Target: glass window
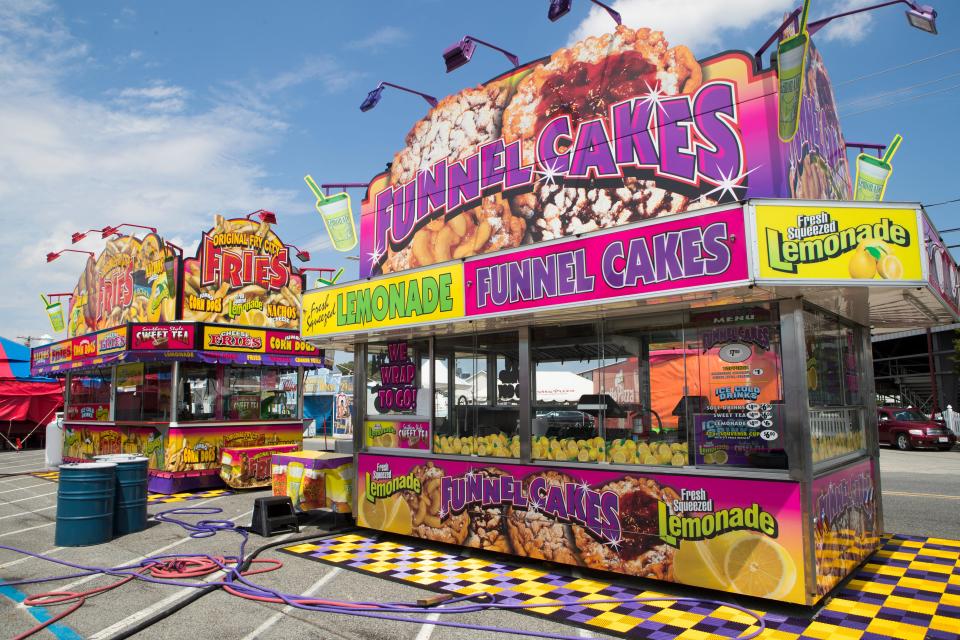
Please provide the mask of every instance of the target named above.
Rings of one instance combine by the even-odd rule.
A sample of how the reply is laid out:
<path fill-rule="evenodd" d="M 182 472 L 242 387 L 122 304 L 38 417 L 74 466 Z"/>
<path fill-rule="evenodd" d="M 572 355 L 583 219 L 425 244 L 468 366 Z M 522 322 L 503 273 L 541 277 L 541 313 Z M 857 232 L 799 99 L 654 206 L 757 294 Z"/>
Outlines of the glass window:
<path fill-rule="evenodd" d="M 224 409 L 224 417 L 229 420 L 259 420 L 261 415 L 261 368 L 254 366 L 228 366 L 225 370 L 223 391 Z"/>
<path fill-rule="evenodd" d="M 518 431 L 519 417 L 519 341 L 516 332 L 499 334 L 471 335 L 437 339 L 435 343 L 435 418 L 433 448 L 436 453 L 490 457 L 519 458 L 520 448 Z"/>
<path fill-rule="evenodd" d="M 110 416 L 111 384 L 111 372 L 109 368 L 78 372 L 70 374 L 70 403 L 66 411 L 66 419 L 75 420 L 108 421 Z"/>
<path fill-rule="evenodd" d="M 813 309 L 804 311 L 804 322 L 806 353 L 806 377 L 813 461 L 817 462 L 865 449 L 863 400 L 859 385 L 862 357 L 856 332 L 833 315 Z"/>
<path fill-rule="evenodd" d="M 787 468 L 782 442 L 782 395 L 778 322 L 776 314 L 764 306 L 669 314 L 641 319 L 615 319 L 587 324 L 533 328 L 531 340 L 533 379 L 532 452 L 533 459 L 661 466 L 712 465 L 771 468 Z"/>
<path fill-rule="evenodd" d="M 296 418 L 298 398 L 297 371 L 293 369 L 264 368 L 261 373 L 260 414 L 260 419 L 287 419 Z"/>
<path fill-rule="evenodd" d="M 115 382 L 115 403 L 114 416 L 116 421 L 170 421 L 172 365 L 164 363 L 130 363 L 117 366 Z"/>
<path fill-rule="evenodd" d="M 217 365 L 196 363 L 181 363 L 179 368 L 178 415 L 177 419 L 182 422 L 193 421 L 212 420 L 217 418 L 217 391 L 218 369 Z"/>
<path fill-rule="evenodd" d="M 367 375 L 366 414 L 371 417 L 397 415 L 429 415 L 429 407 L 421 405 L 422 393 L 421 388 L 429 389 L 429 379 L 423 380 L 419 365 L 429 353 L 427 341 L 399 341 L 369 344 L 367 350 Z"/>

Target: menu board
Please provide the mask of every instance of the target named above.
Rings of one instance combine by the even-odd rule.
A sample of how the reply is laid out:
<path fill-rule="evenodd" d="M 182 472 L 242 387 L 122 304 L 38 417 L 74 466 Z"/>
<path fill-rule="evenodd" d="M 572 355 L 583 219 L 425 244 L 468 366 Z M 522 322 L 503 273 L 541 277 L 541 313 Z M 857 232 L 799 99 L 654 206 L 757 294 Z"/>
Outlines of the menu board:
<path fill-rule="evenodd" d="M 772 449 L 782 449 L 782 399 L 779 356 L 770 312 L 762 308 L 750 308 L 728 313 L 703 314 L 696 319 L 700 325 L 698 332 L 703 356 L 687 364 L 699 368 L 693 374 L 699 376 L 701 395 L 688 402 L 687 410 L 692 412 L 696 439 L 695 464 L 707 464 L 749 466 L 758 464 L 756 456 Z"/>

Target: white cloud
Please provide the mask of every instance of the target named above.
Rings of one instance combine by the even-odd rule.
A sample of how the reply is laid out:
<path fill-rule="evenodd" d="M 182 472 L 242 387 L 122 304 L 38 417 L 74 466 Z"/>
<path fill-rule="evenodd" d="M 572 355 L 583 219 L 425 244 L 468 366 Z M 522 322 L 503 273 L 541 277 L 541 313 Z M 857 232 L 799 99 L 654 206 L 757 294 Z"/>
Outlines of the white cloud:
<path fill-rule="evenodd" d="M 389 47 L 404 43 L 410 38 L 409 34 L 398 27 L 392 26 L 385 26 L 374 31 L 367 36 L 363 38 L 351 41 L 345 46 L 349 49 L 364 50 L 374 53 L 377 53 Z"/>
<path fill-rule="evenodd" d="M 872 12 L 864 12 L 832 21 L 817 34 L 816 38 L 825 42 L 836 41 L 844 41 L 848 43 L 857 43 L 862 41 L 869 33 L 873 25 L 874 19 Z M 871 0 L 841 0 L 833 3 L 823 15 L 834 15 L 876 3 Z M 816 19 L 811 15 L 811 20 Z"/>
<path fill-rule="evenodd" d="M 717 51 L 728 33 L 742 31 L 756 25 L 778 24 L 784 16 L 796 6 L 798 0 L 616 0 L 611 6 L 621 14 L 624 25 L 634 28 L 647 27 L 663 31 L 671 45 L 687 45 L 699 56 L 708 55 Z M 611 31 L 615 26 L 609 15 L 602 8 L 592 5 L 588 16 L 577 26 L 570 38 L 571 43 L 592 35 L 599 35 Z M 771 34 L 776 27 L 771 26 Z"/>
<path fill-rule="evenodd" d="M 163 233 L 191 252 L 199 230 L 217 213 L 243 213 L 260 207 L 289 214 L 305 214 L 311 209 L 300 191 L 277 190 L 263 185 L 266 172 L 258 160 L 273 149 L 287 125 L 276 109 L 252 109 L 225 92 L 219 100 L 186 110 L 191 93 L 176 84 L 156 82 L 134 87 L 116 87 L 99 100 L 80 97 L 64 87 L 67 76 L 88 70 L 88 49 L 68 32 L 55 11 L 42 1 L 0 1 L 0 158 L 0 336 L 37 335 L 50 330 L 37 293 L 70 291 L 77 280 L 83 257 L 69 253 L 46 265 L 45 253 L 70 247 L 70 233 L 122 222 L 161 226 Z M 99 251 L 102 243 L 92 236 L 71 248 Z M 275 81 L 277 90 L 292 86 L 292 81 Z M 323 246 L 319 239 L 310 241 L 311 248 Z"/>
<path fill-rule="evenodd" d="M 123 89 L 116 93 L 116 103 L 128 109 L 140 109 L 148 112 L 161 113 L 177 113 L 184 110 L 189 92 L 182 87 L 165 84 L 161 82 L 156 82 L 147 87 L 127 88 Z"/>

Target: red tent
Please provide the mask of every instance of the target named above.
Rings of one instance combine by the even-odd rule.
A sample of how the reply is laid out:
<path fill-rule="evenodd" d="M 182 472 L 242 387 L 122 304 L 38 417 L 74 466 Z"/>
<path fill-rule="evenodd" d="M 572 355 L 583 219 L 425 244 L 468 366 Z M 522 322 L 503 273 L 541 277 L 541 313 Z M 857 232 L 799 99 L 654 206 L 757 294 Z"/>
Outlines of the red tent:
<path fill-rule="evenodd" d="M 48 424 L 63 404 L 63 391 L 61 385 L 56 379 L 31 377 L 30 372 L 30 349 L 0 336 L 0 443 L 12 448 L 18 437 L 23 440 L 23 446 L 39 446 L 44 434 L 42 426 Z"/>

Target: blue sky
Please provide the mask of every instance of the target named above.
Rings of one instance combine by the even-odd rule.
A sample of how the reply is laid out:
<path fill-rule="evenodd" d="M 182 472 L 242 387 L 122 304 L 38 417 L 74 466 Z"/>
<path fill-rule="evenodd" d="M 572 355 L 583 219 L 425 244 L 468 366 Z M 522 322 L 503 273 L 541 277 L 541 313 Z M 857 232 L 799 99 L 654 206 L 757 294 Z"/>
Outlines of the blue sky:
<path fill-rule="evenodd" d="M 309 172 L 320 182 L 365 182 L 391 160 L 411 125 L 425 114 L 427 105 L 417 97 L 387 90 L 378 108 L 362 114 L 357 106 L 381 79 L 407 85 L 441 97 L 505 71 L 509 63 L 495 51 L 480 49 L 470 64 L 451 74 L 444 73 L 441 51 L 466 33 L 496 42 L 526 60 L 543 56 L 583 35 L 607 28 L 609 17 L 578 0 L 569 15 L 554 24 L 546 19 L 547 0 L 291 2 L 56 2 L 52 0 L 3 0 L 0 4 L 0 215 L 6 224 L 0 239 L 0 334 L 36 336 L 49 330 L 37 293 L 70 290 L 83 260 L 69 254 L 47 266 L 43 254 L 69 246 L 70 233 L 121 221 L 157 225 L 172 241 L 192 249 L 215 213 L 240 214 L 262 208 L 278 212 L 280 237 L 312 252 L 311 266 L 347 266 L 347 279 L 356 274 L 355 265 L 331 250 L 302 178 Z M 960 197 L 953 159 L 960 137 L 955 124 L 960 92 L 960 23 L 953 0 L 932 0 L 939 12 L 939 37 L 908 28 L 900 6 L 837 22 L 815 36 L 833 80 L 847 140 L 887 143 L 896 132 L 904 136 L 886 199 L 933 203 Z M 687 44 L 700 57 L 726 49 L 756 50 L 797 0 L 622 0 L 615 3 L 628 26 L 662 28 L 672 44 Z M 814 0 L 811 19 L 867 3 L 861 0 Z M 960 227 L 960 203 L 929 209 L 939 228 Z M 100 251 L 99 240 L 89 239 L 74 248 Z M 905 68 L 874 74 L 910 62 Z"/>

